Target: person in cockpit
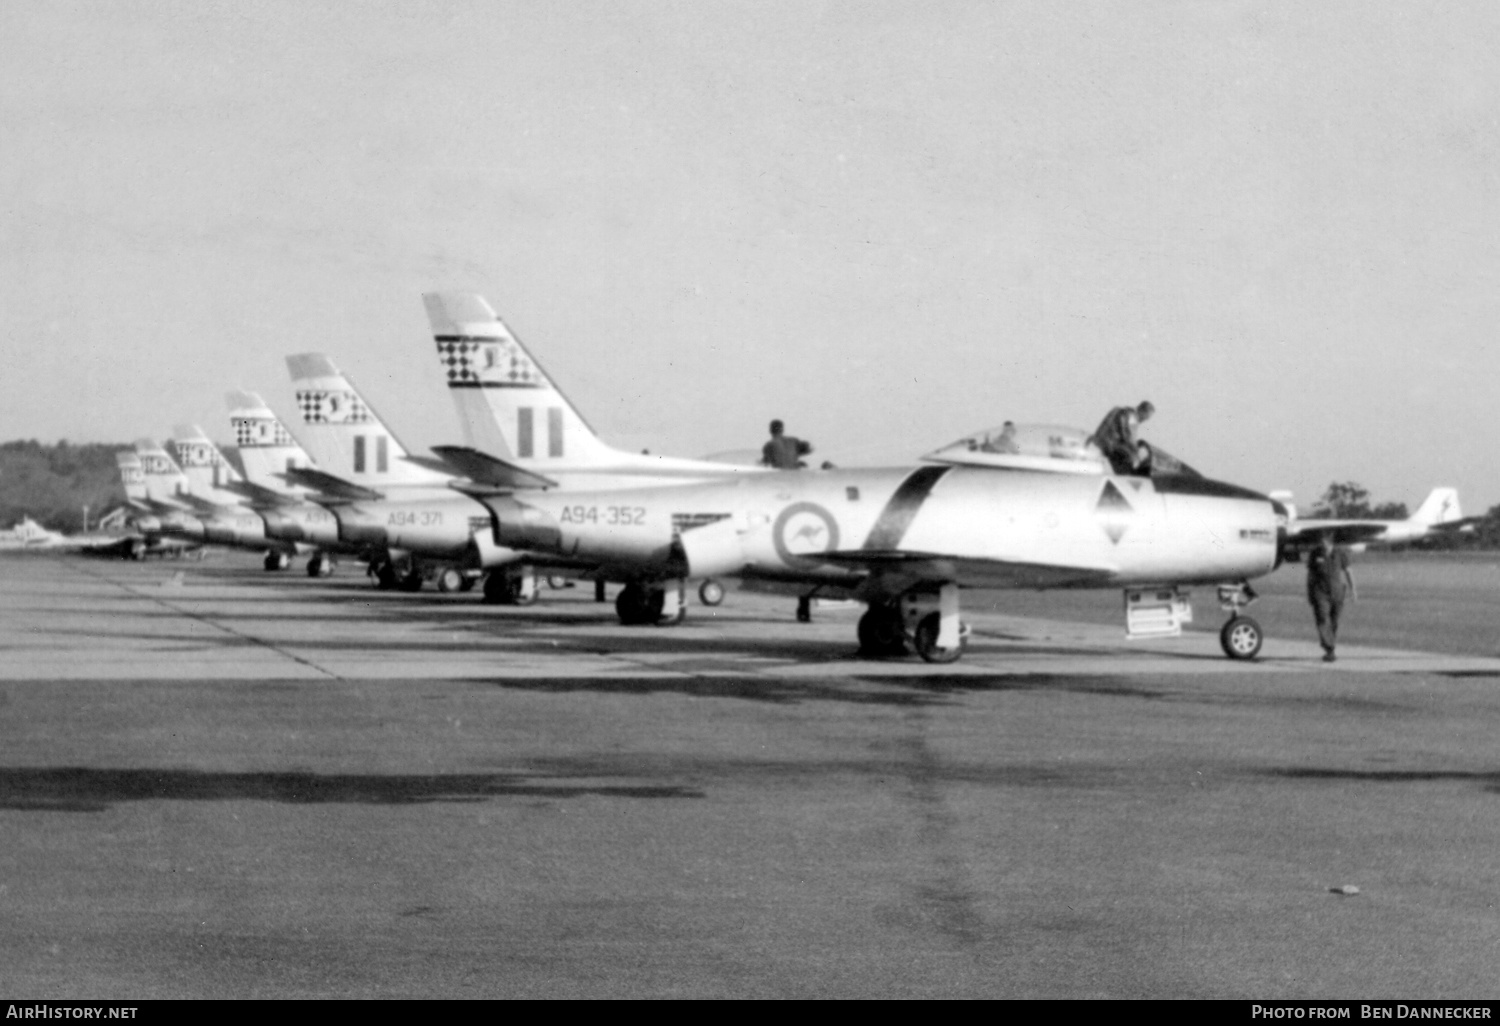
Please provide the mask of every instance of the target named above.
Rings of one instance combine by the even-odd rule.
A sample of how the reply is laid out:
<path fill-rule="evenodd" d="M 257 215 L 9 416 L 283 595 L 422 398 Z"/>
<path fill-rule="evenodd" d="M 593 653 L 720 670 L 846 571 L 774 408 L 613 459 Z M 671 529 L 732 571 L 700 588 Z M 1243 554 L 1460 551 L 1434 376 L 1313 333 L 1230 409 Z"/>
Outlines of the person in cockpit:
<path fill-rule="evenodd" d="M 1140 475 L 1149 473 L 1149 446 L 1145 446 L 1146 466 L 1142 466 L 1143 444 L 1137 436 L 1140 426 L 1154 414 L 1154 405 L 1148 399 L 1134 407 L 1122 406 L 1112 409 L 1102 421 L 1090 439 L 1109 461 L 1115 473 L 1123 475 Z"/>

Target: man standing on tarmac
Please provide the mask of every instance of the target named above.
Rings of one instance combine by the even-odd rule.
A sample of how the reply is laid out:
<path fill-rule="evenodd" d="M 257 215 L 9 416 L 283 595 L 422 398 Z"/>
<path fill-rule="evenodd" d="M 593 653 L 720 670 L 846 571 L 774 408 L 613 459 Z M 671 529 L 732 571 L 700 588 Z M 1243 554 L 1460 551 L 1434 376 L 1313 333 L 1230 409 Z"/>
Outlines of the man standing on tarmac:
<path fill-rule="evenodd" d="M 1334 662 L 1337 632 L 1345 598 L 1356 600 L 1355 588 L 1346 551 L 1334 545 L 1331 535 L 1320 534 L 1318 546 L 1307 555 L 1307 596 L 1312 606 L 1321 644 L 1324 650 L 1323 662 Z"/>

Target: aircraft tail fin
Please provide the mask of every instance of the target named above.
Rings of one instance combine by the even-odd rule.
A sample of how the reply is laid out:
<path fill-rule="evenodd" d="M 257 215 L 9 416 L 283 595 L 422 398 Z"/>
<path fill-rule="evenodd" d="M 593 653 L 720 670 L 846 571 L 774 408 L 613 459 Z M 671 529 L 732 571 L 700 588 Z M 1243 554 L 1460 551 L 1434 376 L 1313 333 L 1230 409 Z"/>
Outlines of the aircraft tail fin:
<path fill-rule="evenodd" d="M 187 478 L 190 493 L 214 505 L 241 505 L 243 497 L 230 486 L 241 479 L 239 474 L 227 461 L 217 447 L 199 427 L 192 425 L 178 425 L 174 427 L 172 445 L 178 463 Z"/>
<path fill-rule="evenodd" d="M 134 444 L 140 464 L 147 501 L 155 504 L 180 505 L 180 497 L 189 491 L 189 480 L 161 444 L 149 438 L 141 438 Z"/>
<path fill-rule="evenodd" d="M 1463 519 L 1460 506 L 1457 490 L 1451 487 L 1439 487 L 1432 490 L 1413 516 L 1412 521 L 1430 526 L 1442 524 Z"/>
<path fill-rule="evenodd" d="M 287 357 L 287 363 L 294 385 L 298 407 L 305 426 L 302 438 L 319 469 L 373 490 L 393 486 L 446 487 L 449 478 L 407 460 L 404 447 L 345 376 L 325 354 L 300 354 Z"/>
<path fill-rule="evenodd" d="M 305 495 L 305 489 L 291 487 L 279 475 L 290 469 L 312 467 L 313 461 L 301 444 L 293 437 L 281 420 L 257 394 L 244 391 L 231 391 L 225 395 L 237 449 L 247 482 L 258 488 L 289 495 Z"/>
<path fill-rule="evenodd" d="M 616 462 L 622 453 L 606 445 L 481 295 L 470 293 L 427 293 L 423 297 L 437 349 L 461 421 L 467 446 L 506 460 L 519 460 L 530 469 L 598 467 Z"/>
<path fill-rule="evenodd" d="M 141 458 L 134 450 L 121 450 L 116 452 L 116 460 L 127 501 L 133 507 L 137 508 L 148 498 Z"/>

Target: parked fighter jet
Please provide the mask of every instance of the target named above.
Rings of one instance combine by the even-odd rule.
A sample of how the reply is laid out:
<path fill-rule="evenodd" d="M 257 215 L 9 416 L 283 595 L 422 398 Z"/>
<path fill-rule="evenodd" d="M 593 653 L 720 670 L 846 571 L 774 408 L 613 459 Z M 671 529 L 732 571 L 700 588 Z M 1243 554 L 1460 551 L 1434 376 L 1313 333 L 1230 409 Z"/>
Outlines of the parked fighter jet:
<path fill-rule="evenodd" d="M 188 471 L 181 469 L 160 445 L 146 438 L 136 443 L 142 465 L 148 502 L 158 513 L 163 534 L 218 545 L 264 551 L 266 571 L 286 570 L 297 545 L 267 537 L 263 518 L 243 504 L 241 497 L 225 486 L 238 477 L 199 428 L 182 426 L 177 429 L 173 444 Z"/>
<path fill-rule="evenodd" d="M 576 490 L 679 484 L 771 472 L 751 462 L 691 459 L 622 451 L 602 440 L 483 297 L 472 293 L 428 293 L 423 296 L 437 349 L 467 446 L 444 446 L 433 450 L 451 471 L 498 491 L 558 488 Z M 725 589 L 710 577 L 700 582 L 699 599 L 708 606 L 722 602 Z M 577 562 L 560 569 L 578 572 Z"/>
<path fill-rule="evenodd" d="M 1270 572 L 1278 563 L 1278 508 L 1269 498 L 1247 489 L 1207 479 L 1160 449 L 1154 452 L 1149 476 L 1116 476 L 1082 430 L 1010 424 L 1011 431 L 983 432 L 930 454 L 924 466 L 874 470 L 838 470 L 754 475 L 695 485 L 582 492 L 536 491 L 482 499 L 493 514 L 495 545 L 598 563 L 612 578 L 632 580 L 615 604 L 622 623 L 674 622 L 682 617 L 682 581 L 689 576 L 725 576 L 784 585 L 807 595 L 857 598 L 870 604 L 857 630 L 863 652 L 879 656 L 905 652 L 908 641 L 930 663 L 958 659 L 965 641 L 958 599 L 962 588 L 1125 588 L 1129 634 L 1175 634 L 1190 616 L 1185 585 L 1215 584 L 1232 615 L 1221 633 L 1221 645 L 1232 658 L 1252 658 L 1262 645 L 1261 627 L 1239 611 L 1251 598 L 1247 580 Z M 987 451 L 986 442 L 1004 435 L 1009 451 Z"/>
<path fill-rule="evenodd" d="M 135 532 L 118 540 L 114 545 L 94 550 L 93 554 L 112 555 L 139 560 L 151 555 L 179 557 L 189 552 L 201 552 L 201 544 L 167 533 L 159 512 L 171 517 L 181 514 L 180 507 L 152 502 L 147 486 L 143 459 L 136 450 L 123 450 L 116 453 L 116 459 L 128 505 L 133 511 L 128 519 Z M 162 464 L 152 461 L 156 472 L 165 474 L 166 470 Z M 136 443 L 156 448 L 155 442 Z"/>
<path fill-rule="evenodd" d="M 1439 487 L 1432 490 L 1413 515 L 1404 520 L 1354 519 L 1298 519 L 1288 493 L 1273 493 L 1288 507 L 1289 517 L 1284 544 L 1286 558 L 1291 561 L 1300 560 L 1301 553 L 1316 546 L 1322 536 L 1329 535 L 1336 544 L 1354 546 L 1399 544 L 1418 540 L 1435 533 L 1444 533 L 1464 530 L 1482 518 L 1462 516 L 1457 490 L 1451 487 Z"/>
<path fill-rule="evenodd" d="M 243 493 L 264 520 L 268 536 L 286 542 L 306 544 L 315 548 L 307 563 L 307 576 L 318 577 L 332 574 L 335 553 L 362 555 L 358 547 L 341 541 L 336 518 L 330 510 L 312 501 L 309 489 L 286 481 L 284 474 L 299 469 L 316 469 L 307 453 L 257 394 L 234 390 L 226 395 L 238 453 L 245 479 L 229 486 Z"/>
<path fill-rule="evenodd" d="M 301 354 L 286 357 L 304 424 L 302 438 L 318 469 L 294 468 L 283 473 L 286 480 L 315 490 L 315 500 L 329 509 L 337 520 L 339 539 L 366 552 L 379 585 L 415 591 L 432 575 L 441 590 L 471 587 L 481 568 L 517 563 L 518 555 L 495 551 L 486 509 L 455 487 L 464 483 L 453 475 L 416 461 L 332 361 L 322 354 Z M 535 576 L 501 570 L 486 577 L 486 595 L 490 600 L 524 604 L 535 599 Z"/>
<path fill-rule="evenodd" d="M 74 535 L 67 535 L 46 528 L 28 516 L 24 516 L 13 528 L 0 530 L 0 551 L 93 552 L 101 549 L 118 547 L 123 539 L 119 536 L 96 532 Z"/>

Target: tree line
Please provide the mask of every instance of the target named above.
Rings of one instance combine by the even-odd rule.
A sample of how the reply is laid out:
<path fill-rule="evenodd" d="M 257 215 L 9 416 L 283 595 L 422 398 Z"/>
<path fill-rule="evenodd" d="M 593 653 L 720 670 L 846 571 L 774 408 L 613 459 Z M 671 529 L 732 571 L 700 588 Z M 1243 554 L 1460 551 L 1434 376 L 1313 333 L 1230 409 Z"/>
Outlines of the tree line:
<path fill-rule="evenodd" d="M 84 506 L 88 505 L 90 525 L 109 510 L 124 504 L 125 497 L 114 453 L 133 448 L 127 444 L 71 444 L 64 440 L 50 446 L 32 439 L 0 443 L 0 527 L 11 527 L 26 515 L 50 529 L 75 533 L 83 528 Z"/>

